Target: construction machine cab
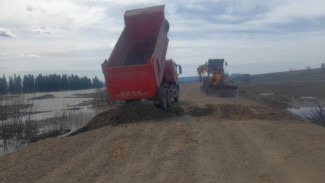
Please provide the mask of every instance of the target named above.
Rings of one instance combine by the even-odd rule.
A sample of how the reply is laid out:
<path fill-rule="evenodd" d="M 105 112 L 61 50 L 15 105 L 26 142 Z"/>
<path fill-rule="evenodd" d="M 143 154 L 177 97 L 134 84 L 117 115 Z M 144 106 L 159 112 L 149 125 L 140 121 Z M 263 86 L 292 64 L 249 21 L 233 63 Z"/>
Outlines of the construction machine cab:
<path fill-rule="evenodd" d="M 223 67 L 224 63 L 224 59 L 209 59 L 207 65 L 208 63 L 208 68 L 212 70 L 210 71 L 222 71 L 223 73 L 224 69 Z"/>

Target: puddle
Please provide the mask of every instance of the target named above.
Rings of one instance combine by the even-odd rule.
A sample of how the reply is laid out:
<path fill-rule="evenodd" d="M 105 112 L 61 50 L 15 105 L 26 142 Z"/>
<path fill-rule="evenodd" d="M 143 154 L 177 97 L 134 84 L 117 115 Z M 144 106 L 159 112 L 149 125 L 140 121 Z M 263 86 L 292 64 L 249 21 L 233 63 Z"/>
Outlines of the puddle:
<path fill-rule="evenodd" d="M 308 118 L 312 116 L 311 115 L 318 109 L 315 107 L 300 107 L 298 108 L 287 108 L 289 109 L 286 109 L 294 114 L 304 118 Z"/>
<path fill-rule="evenodd" d="M 317 97 L 305 96 L 303 96 L 299 98 L 303 99 L 317 99 Z"/>
<path fill-rule="evenodd" d="M 316 97 L 308 96 L 303 96 L 293 100 L 290 105 L 292 106 L 289 108 L 287 108 L 287 110 L 296 115 L 302 117 L 306 119 L 310 118 L 310 117 L 320 111 L 320 107 L 324 112 L 325 115 L 325 102 L 322 100 Z"/>
<path fill-rule="evenodd" d="M 262 93 L 258 95 L 262 96 L 270 96 L 275 94 L 273 93 Z"/>

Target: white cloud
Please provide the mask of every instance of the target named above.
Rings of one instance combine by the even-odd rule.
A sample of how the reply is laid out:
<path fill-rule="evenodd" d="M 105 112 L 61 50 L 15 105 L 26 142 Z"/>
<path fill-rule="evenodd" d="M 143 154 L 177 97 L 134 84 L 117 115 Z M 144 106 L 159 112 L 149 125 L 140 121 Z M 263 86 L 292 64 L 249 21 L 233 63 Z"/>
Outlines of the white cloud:
<path fill-rule="evenodd" d="M 47 35 L 53 34 L 53 32 L 49 30 L 49 28 L 45 26 L 40 26 L 42 27 L 35 27 L 34 26 L 33 31 L 38 33 L 40 34 Z"/>
<path fill-rule="evenodd" d="M 278 23 L 276 24 L 289 23 L 294 22 L 298 20 L 310 20 L 325 17 L 325 1 L 317 0 L 294 0 L 290 1 L 285 1 L 258 18 L 257 20 L 254 20 L 248 23 L 255 24 L 261 24 L 274 23 L 272 24 Z"/>
<path fill-rule="evenodd" d="M 0 23 L 5 24 L 27 25 L 35 24 L 34 25 L 40 24 L 51 27 L 55 27 L 72 28 L 77 29 L 95 24 L 101 21 L 105 16 L 105 8 L 98 6 L 88 6 L 84 4 L 74 2 L 70 0 L 64 1 L 60 0 L 56 1 L 52 0 L 35 0 L 31 1 L 13 0 L 7 0 L 6 2 L 0 4 Z"/>
<path fill-rule="evenodd" d="M 34 59 L 40 59 L 41 57 L 37 55 L 33 54 L 30 54 L 21 53 L 17 54 L 17 56 L 22 57 Z"/>
<path fill-rule="evenodd" d="M 193 3 L 187 2 L 184 6 L 186 9 L 200 11 L 209 11 L 209 7 L 202 5 L 198 3 Z"/>
<path fill-rule="evenodd" d="M 231 15 L 227 14 L 221 14 L 223 15 L 218 15 L 214 17 L 217 19 L 226 20 L 231 21 L 235 21 L 243 19 L 245 17 Z"/>
<path fill-rule="evenodd" d="M 17 37 L 7 29 L 5 28 L 0 28 L 0 37 L 8 37 L 12 38 Z"/>
<path fill-rule="evenodd" d="M 184 40 L 174 39 L 170 41 L 167 57 L 172 58 L 179 64 L 188 64 L 196 66 L 204 63 L 210 58 L 224 58 L 228 61 L 229 65 L 226 69 L 232 73 L 239 72 L 247 72 L 252 74 L 269 72 L 284 71 L 291 67 L 298 69 L 302 69 L 306 68 L 307 64 L 313 67 L 319 67 L 325 56 L 323 49 L 325 46 L 325 40 L 323 36 L 324 32 L 314 32 L 309 34 L 301 33 L 290 33 L 279 36 L 280 35 L 275 35 L 261 38 L 257 37 L 237 38 L 215 38 L 196 40 Z M 196 73 L 194 69 L 192 71 L 192 75 Z M 305 63 L 307 59 L 309 63 Z"/>
<path fill-rule="evenodd" d="M 322 18 L 324 19 L 324 1 L 312 0 L 308 1 L 302 0 L 271 0 L 267 1 L 253 0 L 181 0 L 177 1 L 171 0 L 118 0 L 35 0 L 31 1 L 17 0 L 2 0 L 0 4 L 0 25 L 20 36 L 16 39 L 0 39 L 0 50 L 9 55 L 1 54 L 0 65 L 13 73 L 18 65 L 24 65 L 24 61 L 30 61 L 23 70 L 51 70 L 96 69 L 101 76 L 100 63 L 108 57 L 117 40 L 124 26 L 123 17 L 125 10 L 156 5 L 165 4 L 165 13 L 170 23 L 168 57 L 172 58 L 181 64 L 201 64 L 209 57 L 224 57 L 232 63 L 238 65 L 243 63 L 252 64 L 251 71 L 257 71 L 255 66 L 261 63 L 270 63 L 273 59 L 279 61 L 279 66 L 287 60 L 296 61 L 297 65 L 305 64 L 306 54 L 315 60 L 325 57 L 320 50 L 325 47 L 321 42 L 325 42 Z M 312 28 L 313 33 L 301 30 L 299 34 L 280 28 L 288 23 L 294 23 L 302 20 L 316 23 L 322 26 Z M 39 54 L 47 62 L 38 62 Z M 318 32 L 317 36 L 313 32 Z M 33 65 L 34 61 L 38 65 Z"/>
<path fill-rule="evenodd" d="M 112 42 L 109 46 L 111 49 L 113 49 L 115 47 L 116 43 L 116 41 Z"/>
<path fill-rule="evenodd" d="M 30 55 L 27 57 L 35 59 L 40 59 L 41 57 L 37 55 Z"/>

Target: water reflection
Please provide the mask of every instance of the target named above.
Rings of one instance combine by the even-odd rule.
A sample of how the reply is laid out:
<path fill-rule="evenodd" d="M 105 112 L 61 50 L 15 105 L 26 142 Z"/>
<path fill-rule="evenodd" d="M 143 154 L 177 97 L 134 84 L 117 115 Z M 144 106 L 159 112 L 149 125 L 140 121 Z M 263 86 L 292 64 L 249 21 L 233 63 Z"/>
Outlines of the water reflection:
<path fill-rule="evenodd" d="M 36 93 L 19 95 L 6 95 L 4 100 L 0 101 L 1 116 L 0 121 L 0 134 L 1 138 L 0 145 L 0 155 L 12 152 L 26 145 L 37 138 L 38 139 L 42 139 L 44 135 L 53 134 L 64 136 L 78 129 L 83 126 L 92 119 L 95 115 L 104 109 L 93 108 L 91 104 L 94 96 L 92 94 L 100 91 L 91 88 L 90 90 L 67 91 L 57 92 Z M 42 96 L 52 96 L 48 98 Z"/>

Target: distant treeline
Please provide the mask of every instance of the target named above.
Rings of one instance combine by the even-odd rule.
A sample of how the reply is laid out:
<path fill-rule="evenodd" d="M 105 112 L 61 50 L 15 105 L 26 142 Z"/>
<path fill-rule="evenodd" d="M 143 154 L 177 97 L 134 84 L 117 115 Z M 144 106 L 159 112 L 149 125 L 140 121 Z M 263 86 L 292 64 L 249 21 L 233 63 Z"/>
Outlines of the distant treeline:
<path fill-rule="evenodd" d="M 65 75 L 56 74 L 44 75 L 40 74 L 35 77 L 33 75 L 29 74 L 22 77 L 19 75 L 10 76 L 8 80 L 3 74 L 2 78 L 0 75 L 0 93 L 4 94 L 10 92 L 10 93 L 31 92 L 59 91 L 62 90 L 77 90 L 82 89 L 99 88 L 103 86 L 103 83 L 96 77 L 92 79 L 92 80 L 85 76 L 84 77 L 80 77 L 76 75 L 69 75 L 63 74 Z"/>

